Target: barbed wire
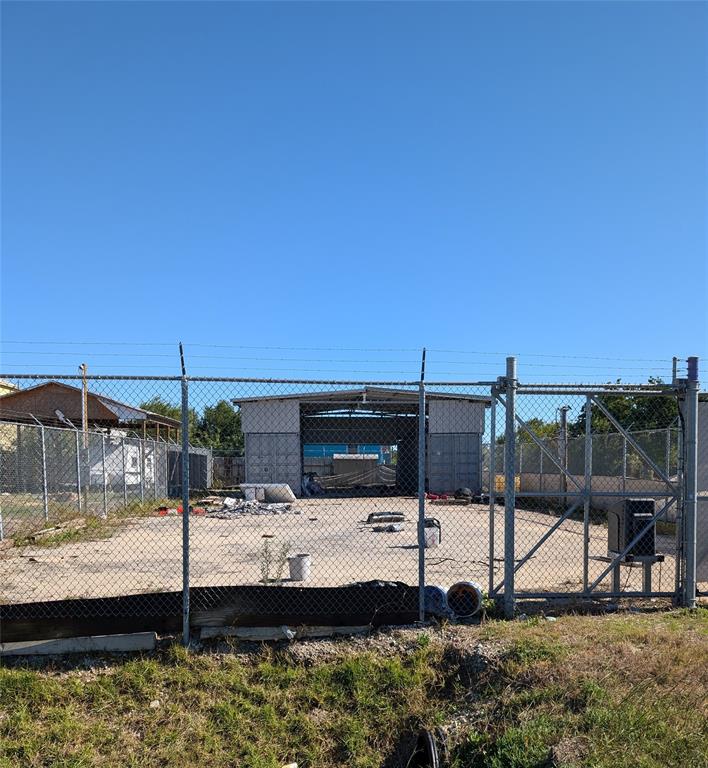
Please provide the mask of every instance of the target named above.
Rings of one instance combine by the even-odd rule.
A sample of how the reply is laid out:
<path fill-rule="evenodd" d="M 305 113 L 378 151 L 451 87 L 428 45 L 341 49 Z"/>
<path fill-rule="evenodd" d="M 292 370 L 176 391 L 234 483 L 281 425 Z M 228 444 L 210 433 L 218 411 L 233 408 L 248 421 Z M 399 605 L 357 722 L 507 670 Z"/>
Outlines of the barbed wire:
<path fill-rule="evenodd" d="M 427 352 L 435 353 L 480 356 L 514 356 L 526 358 L 530 357 L 546 359 L 571 360 L 590 360 L 606 362 L 626 362 L 671 363 L 672 357 L 651 358 L 545 353 L 539 352 L 465 350 L 428 347 Z M 273 351 L 320 351 L 324 352 L 419 353 L 422 347 L 370 347 L 254 345 L 219 344 L 199 342 L 184 342 L 185 347 L 203 348 Z M 69 346 L 169 347 L 176 348 L 178 342 L 81 341 L 35 340 L 0 340 L 0 345 Z M 153 354 L 153 356 L 172 356 L 168 354 Z M 104 355 L 121 353 L 99 353 Z"/>

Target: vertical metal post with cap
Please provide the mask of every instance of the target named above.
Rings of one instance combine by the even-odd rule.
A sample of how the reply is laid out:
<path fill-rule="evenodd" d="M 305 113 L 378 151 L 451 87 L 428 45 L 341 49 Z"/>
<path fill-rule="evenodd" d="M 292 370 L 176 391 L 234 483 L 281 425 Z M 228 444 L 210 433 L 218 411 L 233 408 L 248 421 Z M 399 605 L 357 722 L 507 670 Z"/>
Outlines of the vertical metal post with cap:
<path fill-rule="evenodd" d="M 515 422 L 516 416 L 515 403 L 517 384 L 516 357 L 508 357 L 506 361 L 505 444 L 505 486 L 504 490 L 505 520 L 504 547 L 504 610 L 506 618 L 513 618 L 515 607 L 514 582 L 515 578 L 515 464 L 516 440 Z"/>
<path fill-rule="evenodd" d="M 697 507 L 698 487 L 697 483 L 698 463 L 697 441 L 698 437 L 698 399 L 699 389 L 697 357 L 688 357 L 688 374 L 686 383 L 685 410 L 684 414 L 685 428 L 684 450 L 685 454 L 684 477 L 684 513 L 683 518 L 685 573 L 683 603 L 685 607 L 696 608 L 697 568 Z"/>
<path fill-rule="evenodd" d="M 424 622 L 425 616 L 425 466 L 426 442 L 425 419 L 425 387 L 424 383 L 426 351 L 423 347 L 421 365 L 421 374 L 419 386 L 418 442 L 418 524 L 417 528 L 418 546 L 418 574 L 419 596 L 419 620 Z"/>
<path fill-rule="evenodd" d="M 183 608 L 183 644 L 188 647 L 190 640 L 190 564 L 189 531 L 190 520 L 189 495 L 189 407 L 188 384 L 182 342 L 179 346 L 181 369 L 181 410 L 182 432 L 182 479 L 182 570 L 183 582 L 182 586 Z"/>

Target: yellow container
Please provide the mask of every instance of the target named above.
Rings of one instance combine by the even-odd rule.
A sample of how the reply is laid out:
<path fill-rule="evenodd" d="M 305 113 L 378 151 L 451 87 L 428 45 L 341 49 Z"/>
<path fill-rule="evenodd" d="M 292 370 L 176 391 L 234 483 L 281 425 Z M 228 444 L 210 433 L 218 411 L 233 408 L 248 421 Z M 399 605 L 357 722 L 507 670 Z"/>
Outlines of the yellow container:
<path fill-rule="evenodd" d="M 497 474 L 495 477 L 495 489 L 496 493 L 504 493 L 505 489 L 505 476 L 502 474 Z M 515 491 L 520 491 L 520 476 L 516 475 L 514 483 Z"/>

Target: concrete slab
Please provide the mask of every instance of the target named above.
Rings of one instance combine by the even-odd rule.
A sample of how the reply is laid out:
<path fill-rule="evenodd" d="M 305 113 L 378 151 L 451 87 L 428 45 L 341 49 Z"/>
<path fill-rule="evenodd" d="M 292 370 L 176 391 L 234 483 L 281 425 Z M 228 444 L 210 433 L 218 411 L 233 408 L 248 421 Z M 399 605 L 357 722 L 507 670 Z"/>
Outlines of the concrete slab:
<path fill-rule="evenodd" d="M 156 634 L 151 632 L 142 633 L 38 640 L 0 644 L 0 656 L 53 655 L 59 655 L 72 653 L 119 652 L 150 651 L 156 648 Z"/>

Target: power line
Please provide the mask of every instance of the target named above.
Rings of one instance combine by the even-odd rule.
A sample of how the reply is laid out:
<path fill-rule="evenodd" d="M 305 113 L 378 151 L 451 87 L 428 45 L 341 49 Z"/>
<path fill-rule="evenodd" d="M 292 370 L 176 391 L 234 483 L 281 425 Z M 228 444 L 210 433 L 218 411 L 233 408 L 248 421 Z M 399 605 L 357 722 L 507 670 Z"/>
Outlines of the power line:
<path fill-rule="evenodd" d="M 671 363 L 671 358 L 635 358 L 600 356 L 556 354 L 510 351 L 452 350 L 428 347 L 428 351 L 449 354 L 488 356 L 502 356 L 533 357 L 566 360 L 592 360 L 610 362 L 634 362 Z M 285 346 L 216 344 L 196 342 L 185 342 L 185 346 L 203 348 L 286 351 L 325 351 L 390 353 L 395 352 L 419 352 L 421 348 L 417 347 L 399 348 L 347 347 Z M 142 346 L 177 347 L 177 342 L 134 342 L 112 341 L 75 341 L 1 340 L 1 344 L 26 345 L 103 346 Z"/>
<path fill-rule="evenodd" d="M 397 365 L 406 364 L 417 365 L 419 360 L 384 360 L 340 358 L 293 358 L 250 356 L 189 355 L 189 359 L 248 361 L 272 361 L 314 363 L 328 362 L 337 363 L 375 363 L 381 365 L 393 364 Z M 591 370 L 602 370 L 605 366 L 593 365 L 582 365 L 558 363 L 526 363 L 522 361 L 521 365 L 526 369 L 533 368 L 567 368 Z M 117 353 L 95 352 L 90 355 L 95 358 L 100 357 L 128 358 L 135 357 L 174 359 L 176 355 L 160 353 L 132 353 L 128 355 Z M 6 355 L 61 356 L 77 357 L 77 352 L 60 351 L 56 352 L 21 350 L 2 353 Z M 665 368 L 651 368 L 644 366 L 626 366 L 621 369 L 650 372 L 665 372 Z M 468 365 L 470 361 L 450 360 L 437 360 L 433 359 L 430 364 Z"/>

